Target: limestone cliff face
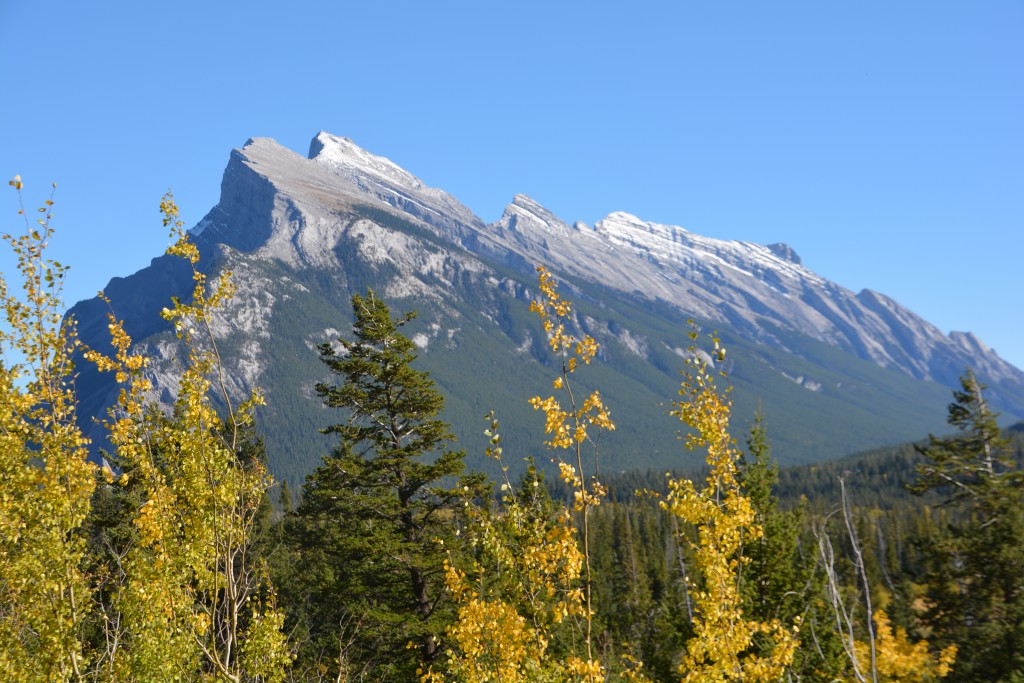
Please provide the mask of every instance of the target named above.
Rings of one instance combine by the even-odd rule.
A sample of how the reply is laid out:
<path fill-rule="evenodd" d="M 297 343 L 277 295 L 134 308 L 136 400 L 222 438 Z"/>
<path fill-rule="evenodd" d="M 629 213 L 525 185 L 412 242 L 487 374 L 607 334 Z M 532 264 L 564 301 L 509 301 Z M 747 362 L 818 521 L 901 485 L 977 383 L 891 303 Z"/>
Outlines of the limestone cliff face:
<path fill-rule="evenodd" d="M 238 293 L 215 322 L 215 335 L 223 347 L 232 391 L 241 395 L 260 385 L 271 395 L 268 422 L 278 431 L 301 432 L 321 424 L 311 386 L 323 375 L 312 349 L 347 327 L 349 295 L 370 285 L 399 309 L 418 308 L 424 321 L 414 332 L 426 364 L 434 364 L 437 376 L 454 366 L 458 375 L 511 387 L 524 377 L 489 377 L 496 355 L 543 361 L 543 345 L 523 312 L 532 293 L 535 265 L 546 264 L 585 304 L 574 323 L 598 337 L 613 373 L 652 404 L 670 399 L 689 317 L 728 335 L 739 351 L 735 378 L 741 399 L 770 401 L 801 416 L 781 419 L 803 434 L 781 435 L 782 442 L 812 443 L 791 460 L 827 457 L 902 438 L 920 438 L 925 428 L 941 428 L 948 389 L 967 366 L 977 371 L 1001 409 L 1024 416 L 1024 375 L 969 333 L 946 334 L 891 299 L 874 291 L 851 292 L 812 272 L 789 245 L 716 240 L 617 211 L 592 226 L 565 221 L 525 195 L 516 195 L 498 222 L 486 224 L 445 191 L 427 187 L 411 173 L 341 137 L 320 132 L 305 157 L 263 137 L 230 152 L 219 202 L 192 230 L 207 270 L 232 269 Z M 154 355 L 154 398 L 167 402 L 176 394 L 174 379 L 181 360 L 175 338 L 158 314 L 170 296 L 187 296 L 192 285 L 188 270 L 173 258 L 159 257 L 138 274 L 112 280 L 106 292 L 130 333 Z M 104 349 L 107 306 L 94 299 L 72 309 L 87 344 Z M 99 415 L 115 396 L 108 379 L 82 368 L 83 415 Z M 447 388 L 457 402 L 474 390 L 461 379 Z M 310 460 L 316 447 L 272 457 Z M 852 444 L 848 435 L 860 432 L 874 436 Z M 841 421 L 832 434 L 819 423 Z M 648 464 L 625 456 L 623 466 Z M 492 354 L 478 353 L 481 344 L 493 347 Z"/>
<path fill-rule="evenodd" d="M 321 133 L 314 138 L 307 161 L 267 140 L 255 140 L 234 154 L 225 177 L 223 208 L 230 214 L 240 200 L 227 190 L 235 166 L 266 177 L 296 203 L 321 202 L 312 211 L 298 210 L 290 239 L 294 245 L 307 245 L 304 254 L 330 250 L 330 225 L 325 225 L 322 209 L 336 210 L 346 201 L 375 199 L 432 229 L 438 237 L 479 255 L 514 265 L 542 262 L 559 271 L 628 293 L 669 302 L 686 314 L 744 330 L 766 344 L 785 345 L 773 330 L 780 327 L 824 342 L 872 362 L 923 379 L 951 384 L 967 365 L 996 381 L 1024 381 L 1024 374 L 980 344 L 964 344 L 959 336 L 946 334 L 886 296 L 869 290 L 855 293 L 830 282 L 803 266 L 793 247 L 783 244 L 764 245 L 706 238 L 679 227 L 655 224 L 622 212 L 613 213 L 593 226 L 567 223 L 525 195 L 516 195 L 496 224 L 486 225 L 445 191 L 426 187 L 419 179 L 386 159 L 372 155 L 347 139 Z M 271 238 L 262 225 L 255 225 L 235 242 L 244 246 L 252 237 Z M 237 183 L 246 196 L 258 186 L 257 182 Z M 254 208 L 261 200 L 253 197 L 245 201 Z M 303 222 L 297 217 L 311 214 L 317 218 Z M 280 257 L 295 261 L 278 246 Z M 281 244 L 276 234 L 267 242 Z"/>
<path fill-rule="evenodd" d="M 702 237 L 675 226 L 655 224 L 617 211 L 591 227 L 578 223 L 571 226 L 521 194 L 507 207 L 501 220 L 492 229 L 489 241 L 504 248 L 492 248 L 492 253 L 536 254 L 558 270 L 645 297 L 661 299 L 697 318 L 742 330 L 762 343 L 785 347 L 779 328 L 821 341 L 874 363 L 918 378 L 952 384 L 968 365 L 996 381 L 1022 382 L 1024 374 L 980 344 L 965 344 L 958 332 L 948 335 L 884 295 L 866 289 L 857 294 L 825 279 L 804 267 L 793 249 L 785 244 L 762 245 Z"/>

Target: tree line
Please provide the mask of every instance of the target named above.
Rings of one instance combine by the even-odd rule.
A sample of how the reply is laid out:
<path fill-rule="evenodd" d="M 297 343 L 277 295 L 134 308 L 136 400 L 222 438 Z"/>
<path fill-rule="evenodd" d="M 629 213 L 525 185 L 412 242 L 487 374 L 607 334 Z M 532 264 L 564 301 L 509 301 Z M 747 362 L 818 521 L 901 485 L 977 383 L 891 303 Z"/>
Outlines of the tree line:
<path fill-rule="evenodd" d="M 258 393 L 239 402 L 227 389 L 210 319 L 233 292 L 229 272 L 209 281 L 169 194 L 160 206 L 175 242 L 169 250 L 191 266 L 195 285 L 188 301 L 174 300 L 162 313 L 188 351 L 173 409 L 161 410 L 148 396 L 147 363 L 114 315 L 110 315 L 111 349 L 86 349 L 60 314 L 60 288 L 67 267 L 46 258 L 52 196 L 18 236 L 4 235 L 18 265 L 19 284 L 0 280 L 6 322 L 0 334 L 0 674 L 12 681 L 714 681 L 1013 681 L 1024 675 L 1024 508 L 1020 442 L 1002 434 L 974 375 L 966 371 L 948 409 L 953 434 L 918 445 L 911 487 L 920 504 L 889 507 L 861 500 L 842 474 L 833 480 L 830 501 L 779 501 L 780 473 L 772 457 L 768 426 L 755 415 L 741 448 L 735 435 L 723 346 L 694 326 L 673 413 L 681 422 L 686 447 L 704 454 L 707 468 L 700 476 L 626 474 L 609 479 L 598 472 L 597 432 L 616 428 L 599 391 L 581 392 L 575 378 L 597 359 L 598 343 L 576 326 L 573 307 L 543 268 L 531 309 L 542 321 L 555 363 L 550 389 L 528 400 L 545 422 L 543 441 L 558 477 L 552 482 L 534 461 L 512 481 L 498 415 L 483 422 L 500 480 L 467 471 L 450 429 L 440 418 L 444 401 L 429 375 L 415 368 L 415 346 L 401 331 L 414 314 L 396 315 L 372 290 L 352 296 L 352 333 L 321 345 L 318 354 L 333 378 L 315 389 L 339 420 L 325 431 L 335 445 L 297 493 L 273 486 L 252 416 L 263 400 Z M 105 419 L 110 444 L 97 465 L 75 418 L 74 362 L 111 372 L 119 386 L 117 404 Z"/>

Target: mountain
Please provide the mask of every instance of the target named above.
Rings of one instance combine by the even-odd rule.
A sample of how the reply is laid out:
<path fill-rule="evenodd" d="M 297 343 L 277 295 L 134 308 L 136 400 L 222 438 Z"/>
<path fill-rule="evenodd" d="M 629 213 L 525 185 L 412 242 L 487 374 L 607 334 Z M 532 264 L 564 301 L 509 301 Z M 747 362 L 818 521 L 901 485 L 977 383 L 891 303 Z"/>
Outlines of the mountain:
<path fill-rule="evenodd" d="M 713 239 L 616 211 L 593 225 L 567 223 L 527 196 L 517 194 L 497 222 L 487 225 L 450 194 L 424 185 L 415 175 L 343 138 L 320 132 L 306 158 L 266 138 L 252 139 L 229 155 L 218 204 L 191 230 L 209 272 L 231 269 L 238 291 L 214 328 L 234 393 L 264 387 L 269 404 L 260 417 L 273 473 L 297 483 L 331 447 L 317 429 L 343 418 L 319 406 L 313 386 L 328 379 L 315 347 L 351 330 L 350 295 L 372 286 L 398 313 L 416 309 L 420 315 L 407 329 L 422 351 L 420 360 L 448 397 L 447 415 L 475 464 L 482 464 L 484 413 L 494 408 L 502 422 L 506 453 L 546 459 L 540 444 L 544 419 L 525 403 L 530 395 L 549 392 L 552 364 L 538 319 L 526 309 L 536 293 L 535 265 L 548 266 L 575 304 L 575 325 L 602 343 L 600 361 L 579 377 L 586 385 L 601 389 L 619 429 L 602 437 L 602 469 L 681 467 L 698 462 L 675 441 L 678 424 L 666 414 L 677 388 L 691 318 L 706 331 L 716 330 L 728 347 L 738 433 L 758 408 L 767 418 L 776 456 L 784 463 L 814 462 L 943 430 L 949 389 L 968 366 L 990 387 L 990 400 L 1010 417 L 1024 416 L 1024 375 L 969 333 L 946 334 L 891 299 L 870 289 L 855 294 L 805 268 L 793 247 Z M 172 295 L 186 297 L 193 286 L 188 270 L 174 258 L 161 256 L 133 276 L 112 279 L 105 292 L 129 333 L 153 355 L 154 397 L 166 402 L 175 395 L 174 369 L 181 361 L 174 336 L 158 313 Z M 71 309 L 85 343 L 102 349 L 106 342 L 107 304 L 94 298 Z M 84 416 L 100 414 L 116 395 L 109 379 L 83 366 L 78 382 Z"/>

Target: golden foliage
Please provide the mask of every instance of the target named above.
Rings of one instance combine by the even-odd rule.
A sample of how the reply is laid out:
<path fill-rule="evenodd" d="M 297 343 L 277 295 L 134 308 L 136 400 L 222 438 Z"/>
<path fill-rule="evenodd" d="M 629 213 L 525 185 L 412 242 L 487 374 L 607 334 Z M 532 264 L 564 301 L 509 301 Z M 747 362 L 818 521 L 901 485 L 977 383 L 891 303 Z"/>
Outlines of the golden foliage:
<path fill-rule="evenodd" d="M 50 225 L 53 194 L 37 212 L 42 216 L 30 223 L 22 202 L 19 212 L 26 223 L 22 236 L 2 235 L 16 259 L 21 287 L 12 289 L 0 275 L 0 297 L 5 319 L 0 328 L 0 514 L 0 679 L 16 681 L 60 681 L 83 678 L 93 658 L 83 637 L 90 606 L 90 578 L 84 570 L 85 540 L 80 531 L 90 510 L 96 467 L 87 460 L 89 441 L 77 427 L 71 356 L 78 343 L 73 325 L 62 325 L 60 293 L 67 267 L 45 258 L 45 249 L 54 232 Z M 19 175 L 8 183 L 21 194 L 23 184 Z"/>
<path fill-rule="evenodd" d="M 950 645 L 935 656 L 930 652 L 928 642 L 923 640 L 916 643 L 911 643 L 905 630 L 899 627 L 893 628 L 886 613 L 882 610 L 876 610 L 874 614 L 875 634 L 875 667 L 878 681 L 888 681 L 904 683 L 928 683 L 945 677 L 949 674 L 957 654 L 957 645 Z M 861 641 L 855 641 L 854 646 L 855 656 L 862 665 L 871 662 L 870 645 Z"/>
<path fill-rule="evenodd" d="M 686 644 L 686 652 L 680 671 L 683 681 L 774 681 L 780 679 L 793 659 L 798 643 L 795 630 L 777 621 L 761 622 L 744 619 L 739 588 L 739 567 L 745 560 L 739 552 L 743 539 L 756 539 L 762 534 L 750 502 L 743 494 L 738 483 L 736 464 L 740 454 L 729 431 L 731 408 L 728 390 L 717 390 L 709 363 L 696 347 L 697 332 L 691 331 L 692 346 L 685 366 L 679 401 L 672 412 L 692 430 L 686 437 L 687 449 L 705 448 L 710 471 L 704 488 L 699 490 L 691 480 L 670 478 L 668 495 L 662 506 L 683 521 L 695 525 L 698 539 L 693 549 L 696 569 L 702 580 L 699 586 L 694 586 L 694 635 Z M 770 657 L 761 657 L 751 651 L 755 637 L 769 640 L 772 645 Z M 716 337 L 712 337 L 714 358 L 724 363 L 725 351 Z"/>
<path fill-rule="evenodd" d="M 552 381 L 553 388 L 565 391 L 572 406 L 570 410 L 564 410 L 554 395 L 546 398 L 535 396 L 528 400 L 535 410 L 542 410 L 546 416 L 545 431 L 551 437 L 545 442 L 551 449 L 570 449 L 577 448 L 590 439 L 588 428 L 593 427 L 610 431 L 616 429 L 598 391 L 592 392 L 577 409 L 569 377 L 581 364 L 588 365 L 597 354 L 599 345 L 589 334 L 579 338 L 566 332 L 566 325 L 571 319 L 572 304 L 558 293 L 557 284 L 547 270 L 540 266 L 538 270 L 541 298 L 531 301 L 530 309 L 541 317 L 551 348 L 562 360 L 561 374 Z"/>
<path fill-rule="evenodd" d="M 599 504 L 605 490 L 595 479 L 588 484 L 583 473 L 583 444 L 592 442 L 588 429 L 615 429 L 609 413 L 596 390 L 579 405 L 574 398 L 570 377 L 580 365 L 588 365 L 598 352 L 598 344 L 589 335 L 579 339 L 566 331 L 573 306 L 558 294 L 555 281 L 545 269 L 538 268 L 541 299 L 531 302 L 530 309 L 540 315 L 552 349 L 562 360 L 561 373 L 551 384 L 567 396 L 570 408 L 564 410 L 555 396 L 530 398 L 530 405 L 545 413 L 546 445 L 554 452 L 567 448 L 575 454 L 575 465 L 556 457 L 561 477 L 574 489 L 574 511 L 581 513 L 583 549 L 578 546 L 572 513 L 563 507 L 551 518 L 533 502 L 518 498 L 506 478 L 502 488 L 507 491 L 501 511 L 473 510 L 470 543 L 481 555 L 466 572 L 447 564 L 447 585 L 458 605 L 458 619 L 449 631 L 453 644 L 446 650 L 446 673 L 434 669 L 422 676 L 425 682 L 462 681 L 469 682 L 566 681 L 593 683 L 604 680 L 604 669 L 592 652 L 588 509 Z M 546 655 L 553 630 L 567 619 L 582 625 L 583 654 L 568 656 L 564 661 Z M 497 421 L 491 417 L 487 455 L 500 461 L 502 452 Z"/>
<path fill-rule="evenodd" d="M 283 619 L 263 571 L 246 558 L 255 512 L 270 481 L 261 463 L 238 461 L 238 429 L 249 421 L 260 398 L 256 394 L 230 414 L 230 428 L 224 425 L 211 405 L 212 375 L 220 378 L 221 397 L 230 406 L 209 324 L 211 313 L 231 295 L 230 281 L 223 276 L 211 295 L 206 293 L 205 278 L 196 268 L 199 252 L 189 243 L 170 194 L 160 204 L 177 243 L 168 250 L 189 260 L 196 285 L 189 305 L 177 301 L 164 317 L 177 323 L 189 353 L 173 418 L 162 417 L 146 402 L 148 357 L 136 352 L 122 323 L 110 315 L 111 355 L 82 347 L 71 321 L 62 325 L 60 293 L 66 267 L 43 256 L 50 237 L 51 199 L 38 212 L 44 215 L 17 237 L 3 235 L 16 258 L 23 292 L 17 296 L 0 276 L 0 298 L 7 323 L 0 326 L 0 543 L 0 679 L 15 681 L 178 681 L 183 680 L 282 681 L 291 656 L 281 630 Z M 78 350 L 101 371 L 112 372 L 119 386 L 118 401 L 107 422 L 123 476 L 89 462 L 89 441 L 76 426 L 72 355 Z M 141 492 L 144 502 L 133 517 L 138 539 L 113 567 L 96 566 L 87 574 L 85 526 L 97 482 Z M 205 332 L 205 348 L 191 334 L 196 327 Z M 20 192 L 24 184 L 18 176 L 10 184 Z"/>
<path fill-rule="evenodd" d="M 448 630 L 452 643 L 446 650 L 446 673 L 431 670 L 422 679 L 427 682 L 462 681 L 466 682 L 597 681 L 604 678 L 597 663 L 574 658 L 566 662 L 547 656 L 551 630 L 566 619 L 587 616 L 582 593 L 578 585 L 583 559 L 577 544 L 569 513 L 564 508 L 552 524 L 513 496 L 505 496 L 506 505 L 499 514 L 478 510 L 473 521 L 471 544 L 480 551 L 480 558 L 472 562 L 468 571 L 457 569 L 450 560 L 446 565 L 446 584 L 459 607 L 456 623 Z"/>
<path fill-rule="evenodd" d="M 591 658 L 570 657 L 564 662 L 547 654 L 554 630 L 563 622 L 589 619 L 590 613 L 580 581 L 585 559 L 578 545 L 570 511 L 562 507 L 552 515 L 544 506 L 542 497 L 517 495 L 507 478 L 502 486 L 504 503 L 500 511 L 477 506 L 469 508 L 468 544 L 475 550 L 475 558 L 466 569 L 457 568 L 451 559 L 445 565 L 447 587 L 459 608 L 456 621 L 448 632 L 451 642 L 445 653 L 444 671 L 434 668 L 423 676 L 424 683 L 462 682 L 466 683 L 556 681 L 588 683 L 603 680 L 603 668 Z M 501 462 L 499 423 L 491 414 L 487 436 L 491 437 L 487 455 Z"/>
<path fill-rule="evenodd" d="M 178 679 L 183 671 L 205 671 L 233 681 L 250 680 L 281 681 L 291 657 L 280 627 L 284 623 L 262 569 L 246 559 L 255 517 L 263 496 L 271 482 L 262 462 L 241 462 L 238 457 L 240 430 L 252 422 L 254 410 L 263 400 L 256 392 L 234 410 L 223 380 L 223 370 L 210 324 L 212 314 L 233 294 L 229 273 L 221 276 L 211 293 L 207 288 L 206 276 L 197 269 L 199 253 L 178 220 L 178 209 L 168 193 L 160 206 L 175 242 L 167 251 L 189 261 L 195 284 L 190 304 L 174 299 L 172 309 L 163 309 L 162 316 L 173 324 L 189 355 L 181 377 L 172 419 L 163 418 L 149 406 L 145 397 L 152 384 L 143 376 L 149 360 L 135 352 L 121 322 L 110 315 L 112 357 L 90 350 L 86 356 L 102 370 L 113 371 L 120 388 L 117 405 L 106 423 L 119 458 L 132 477 L 130 484 L 146 499 L 134 520 L 139 540 L 125 558 L 126 580 L 115 600 L 130 636 L 114 669 L 126 677 L 153 681 Z M 219 397 L 228 408 L 228 425 L 224 424 L 211 402 L 215 376 Z"/>

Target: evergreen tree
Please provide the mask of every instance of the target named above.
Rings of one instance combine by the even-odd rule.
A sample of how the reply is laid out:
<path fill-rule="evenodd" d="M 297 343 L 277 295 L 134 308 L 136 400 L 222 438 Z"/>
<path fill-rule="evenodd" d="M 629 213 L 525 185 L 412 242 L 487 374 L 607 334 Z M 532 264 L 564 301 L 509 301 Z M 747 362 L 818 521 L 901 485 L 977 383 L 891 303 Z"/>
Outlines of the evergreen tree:
<path fill-rule="evenodd" d="M 281 482 L 281 487 L 279 495 L 279 505 L 281 513 L 286 516 L 292 514 L 294 510 L 292 498 L 289 485 L 286 479 Z"/>
<path fill-rule="evenodd" d="M 959 645 L 953 676 L 958 680 L 983 681 L 1018 681 L 1024 678 L 1024 581 L 1019 570 L 1024 566 L 1024 473 L 1018 469 L 997 424 L 997 415 L 990 410 L 982 394 L 984 388 L 969 370 L 961 379 L 961 389 L 954 392 L 954 402 L 950 404 L 948 422 L 960 431 L 949 438 L 930 437 L 927 445 L 918 450 L 925 457 L 912 490 L 919 493 L 935 488 L 947 493 L 956 511 L 948 533 L 934 540 L 931 550 L 927 621 L 934 630 L 934 643 Z"/>
<path fill-rule="evenodd" d="M 978 511 L 994 515 L 1004 499 L 1012 496 L 1012 492 L 1019 493 L 1024 482 L 1024 473 L 1018 470 L 1015 461 L 1006 449 L 1008 442 L 1002 435 L 997 422 L 998 414 L 991 411 L 982 394 L 985 386 L 980 383 L 969 369 L 960 379 L 961 388 L 953 392 L 954 402 L 949 405 L 947 422 L 959 431 L 956 435 L 940 438 L 930 434 L 928 445 L 917 449 L 926 461 L 916 467 L 917 479 L 911 489 L 918 494 L 931 489 L 939 489 L 948 493 L 950 503 L 966 502 L 969 507 L 976 507 Z"/>
<path fill-rule="evenodd" d="M 341 381 L 341 385 L 317 384 L 317 391 L 328 407 L 344 410 L 345 420 L 324 430 L 340 439 L 334 450 L 306 481 L 294 529 L 310 603 L 304 608 L 305 624 L 318 657 L 337 659 L 338 666 L 408 681 L 418 669 L 436 659 L 439 635 L 444 631 L 444 540 L 453 537 L 453 518 L 461 488 L 442 485 L 462 473 L 464 453 L 448 449 L 454 438 L 447 424 L 437 418 L 445 402 L 427 373 L 410 367 L 416 357 L 413 343 L 399 331 L 415 314 L 394 319 L 386 304 L 369 289 L 365 296 L 353 295 L 354 340 L 340 339 L 341 351 L 328 342 L 320 346 L 321 359 Z"/>
<path fill-rule="evenodd" d="M 739 565 L 743 577 L 740 585 L 744 614 L 762 621 L 779 619 L 786 623 L 801 621 L 801 643 L 795 655 L 791 674 L 807 680 L 829 680 L 844 664 L 840 644 L 830 627 L 829 617 L 818 597 L 822 589 L 820 578 L 814 575 L 814 558 L 800 552 L 800 532 L 804 522 L 804 509 L 780 510 L 775 492 L 779 477 L 779 468 L 772 455 L 763 414 L 757 413 L 746 438 L 747 452 L 739 457 L 737 476 L 742 490 L 749 499 L 762 534 L 757 538 L 745 539 L 742 553 L 748 562 Z M 770 655 L 769 642 L 755 637 L 755 650 L 762 656 Z"/>
<path fill-rule="evenodd" d="M 738 479 L 754 510 L 756 522 L 763 531 L 761 536 L 744 544 L 743 553 L 749 560 L 749 564 L 742 568 L 743 578 L 741 586 L 745 612 L 764 620 L 779 618 L 790 622 L 802 609 L 802 595 L 806 587 L 806 581 L 798 551 L 798 539 L 801 515 L 799 511 L 778 511 L 774 489 L 779 477 L 778 465 L 771 457 L 771 448 L 762 414 L 757 414 L 747 436 L 748 453 L 740 456 L 738 464 Z"/>

